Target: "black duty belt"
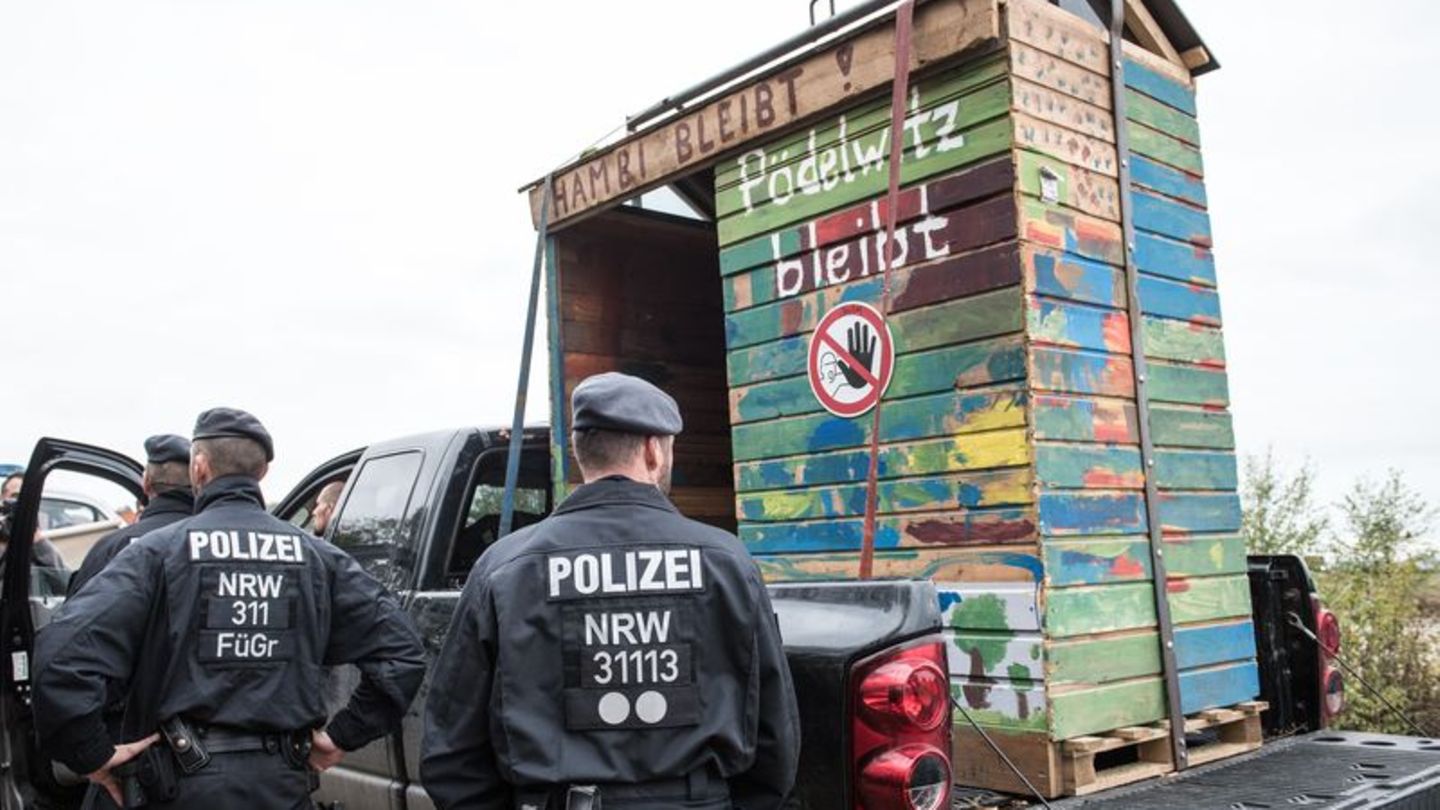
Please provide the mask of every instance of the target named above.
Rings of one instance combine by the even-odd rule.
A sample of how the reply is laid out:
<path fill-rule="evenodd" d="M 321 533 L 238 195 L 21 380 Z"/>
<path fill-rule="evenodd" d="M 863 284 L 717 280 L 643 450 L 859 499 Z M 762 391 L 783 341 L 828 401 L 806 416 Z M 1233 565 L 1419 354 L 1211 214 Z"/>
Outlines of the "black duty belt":
<path fill-rule="evenodd" d="M 303 764 L 309 755 L 310 735 L 304 731 L 284 732 L 258 732 L 221 725 L 206 725 L 188 722 L 182 718 L 176 717 L 161 723 L 161 732 L 183 773 L 192 774 L 206 767 L 212 755 L 253 752 L 282 755 L 293 764 Z"/>
<path fill-rule="evenodd" d="M 602 802 L 612 802 L 621 806 L 633 803 L 654 804 L 664 801 L 698 801 L 728 797 L 728 784 L 712 766 L 704 766 L 684 777 L 635 783 L 600 783 L 520 787 L 516 790 L 517 807 L 529 810 L 601 810 Z"/>

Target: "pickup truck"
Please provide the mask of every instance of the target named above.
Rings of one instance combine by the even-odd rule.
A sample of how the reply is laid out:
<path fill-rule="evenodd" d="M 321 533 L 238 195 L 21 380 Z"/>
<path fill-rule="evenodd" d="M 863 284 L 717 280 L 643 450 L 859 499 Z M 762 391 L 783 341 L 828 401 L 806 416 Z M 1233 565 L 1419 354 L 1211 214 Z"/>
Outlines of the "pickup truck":
<path fill-rule="evenodd" d="M 1028 797 L 1001 797 L 951 784 L 950 740 L 952 704 L 944 693 L 946 661 L 936 594 L 929 581 L 775 583 L 770 587 L 797 687 L 804 737 L 800 776 L 789 806 L 798 810 L 936 810 L 943 807 L 1023 806 Z M 1343 682 L 1309 637 L 1291 624 L 1294 614 L 1308 631 L 1327 638 L 1339 630 L 1336 618 L 1323 608 L 1303 561 L 1293 557 L 1251 557 L 1250 575 L 1263 698 L 1270 705 L 1264 729 L 1275 740 L 1254 753 L 1162 780 L 1051 804 L 1103 808 L 1175 806 L 1260 807 L 1296 804 L 1333 807 L 1429 807 L 1440 798 L 1440 745 L 1436 741 L 1324 731 L 1343 701 Z M 470 566 L 498 533 L 509 436 L 505 430 L 459 429 L 375 443 L 323 463 L 273 508 L 277 515 L 309 528 L 316 495 L 330 481 L 348 482 L 325 538 L 344 548 L 404 600 L 432 655 L 438 651 Z M 29 668 L 33 637 L 63 598 L 64 582 L 53 570 L 30 569 L 26 553 L 4 572 L 0 633 L 6 665 L 0 675 L 0 716 L 4 725 L 0 810 L 78 807 L 79 781 L 59 775 L 33 748 Z M 398 731 L 348 756 L 340 766 L 324 774 L 315 799 L 324 810 L 419 810 L 433 807 L 418 780 L 419 743 L 427 683 Z M 36 446 L 23 493 L 8 515 L 12 550 L 26 550 L 45 477 L 57 468 L 86 473 L 123 485 L 139 496 L 140 464 L 105 449 L 45 438 Z M 515 526 L 540 520 L 552 509 L 548 429 L 525 430 L 516 497 Z M 340 668 L 327 687 L 337 708 L 354 682 L 354 673 Z"/>

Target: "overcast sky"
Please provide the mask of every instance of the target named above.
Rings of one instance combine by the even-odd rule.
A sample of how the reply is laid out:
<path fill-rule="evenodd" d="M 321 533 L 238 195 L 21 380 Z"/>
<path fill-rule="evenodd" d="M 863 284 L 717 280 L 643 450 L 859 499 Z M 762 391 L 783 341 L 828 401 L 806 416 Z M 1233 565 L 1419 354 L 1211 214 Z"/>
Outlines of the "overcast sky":
<path fill-rule="evenodd" d="M 37 436 L 58 435 L 140 453 L 140 439 L 154 432 L 188 432 L 197 411 L 221 403 L 248 408 L 269 425 L 279 450 L 267 491 L 274 499 L 322 459 L 373 440 L 451 425 L 509 422 L 534 238 L 516 189 L 648 104 L 786 37 L 807 24 L 804 0 L 679 3 L 654 1 L 489 3 L 476 0 L 3 0 L 0 4 L 0 273 L 6 385 L 0 412 L 0 461 L 24 462 Z M 1401 0 L 1380 13 L 1357 13 L 1354 3 L 1190 0 L 1186 10 L 1225 68 L 1200 80 L 1201 117 L 1239 449 L 1315 461 L 1326 496 L 1338 495 L 1353 477 L 1399 467 L 1426 496 L 1440 502 L 1440 384 L 1427 331 L 1440 287 L 1429 255 L 1440 228 L 1436 51 L 1430 41 L 1440 16 L 1428 2 Z M 546 419 L 545 366 L 537 362 L 530 418 Z"/>

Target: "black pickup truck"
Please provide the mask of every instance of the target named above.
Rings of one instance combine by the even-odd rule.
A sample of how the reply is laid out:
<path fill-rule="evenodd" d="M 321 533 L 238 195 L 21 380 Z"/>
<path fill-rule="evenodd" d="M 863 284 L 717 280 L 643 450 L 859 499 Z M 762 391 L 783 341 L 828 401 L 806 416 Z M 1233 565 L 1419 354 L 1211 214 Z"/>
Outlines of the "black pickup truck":
<path fill-rule="evenodd" d="M 797 810 L 931 810 L 1012 801 L 950 785 L 950 705 L 944 692 L 946 664 L 937 599 L 928 581 L 774 584 L 771 589 L 800 699 L 804 738 L 800 778 L 790 805 Z M 1155 782 L 1052 804 L 1101 808 L 1156 807 L 1438 807 L 1440 802 L 1440 745 L 1431 740 L 1324 732 L 1323 728 L 1343 700 L 1343 682 L 1309 637 L 1290 624 L 1293 613 L 1311 633 L 1334 633 L 1336 620 L 1324 610 L 1302 561 L 1291 557 L 1252 557 L 1249 568 L 1268 735 L 1277 739 L 1255 753 Z M 347 550 L 405 601 L 432 655 L 438 651 L 465 578 L 477 557 L 497 538 L 509 437 L 505 430 L 460 429 L 376 443 L 321 464 L 273 509 L 276 514 L 308 528 L 315 496 L 331 480 L 348 482 L 326 538 Z M 21 498 L 8 516 L 12 565 L 4 570 L 0 621 L 5 667 L 0 668 L 0 717 L 4 724 L 0 809 L 76 807 L 80 787 L 35 753 L 32 734 L 29 668 L 34 634 L 59 604 L 64 592 L 64 573 L 30 566 L 28 548 L 46 475 L 61 469 L 88 474 L 122 485 L 139 496 L 140 464 L 109 450 L 44 438 L 31 459 Z M 433 807 L 417 779 L 424 690 L 398 732 L 348 756 L 341 766 L 325 774 L 316 799 L 325 810 L 416 810 Z M 548 430 L 526 430 L 515 502 L 517 527 L 542 519 L 552 508 Z M 343 668 L 331 675 L 331 700 L 338 705 L 355 681 Z"/>

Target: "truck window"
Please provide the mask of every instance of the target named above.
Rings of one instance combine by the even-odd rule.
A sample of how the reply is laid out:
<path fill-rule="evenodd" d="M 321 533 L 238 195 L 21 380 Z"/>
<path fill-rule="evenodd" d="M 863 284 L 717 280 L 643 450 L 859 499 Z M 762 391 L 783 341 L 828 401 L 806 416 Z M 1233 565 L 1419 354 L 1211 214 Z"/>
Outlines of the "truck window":
<path fill-rule="evenodd" d="M 451 552 L 446 571 L 446 582 L 453 587 L 461 587 L 471 568 L 482 551 L 495 541 L 499 526 L 504 487 L 478 482 L 472 491 L 464 525 Z M 517 487 L 515 509 L 514 528 L 518 529 L 543 519 L 549 512 L 549 488 Z"/>
<path fill-rule="evenodd" d="M 362 466 L 331 532 L 331 542 L 347 551 L 369 572 L 389 588 L 398 589 L 407 584 L 414 565 L 412 539 L 405 525 L 405 517 L 421 464 L 422 453 L 414 451 L 370 459 Z"/>

